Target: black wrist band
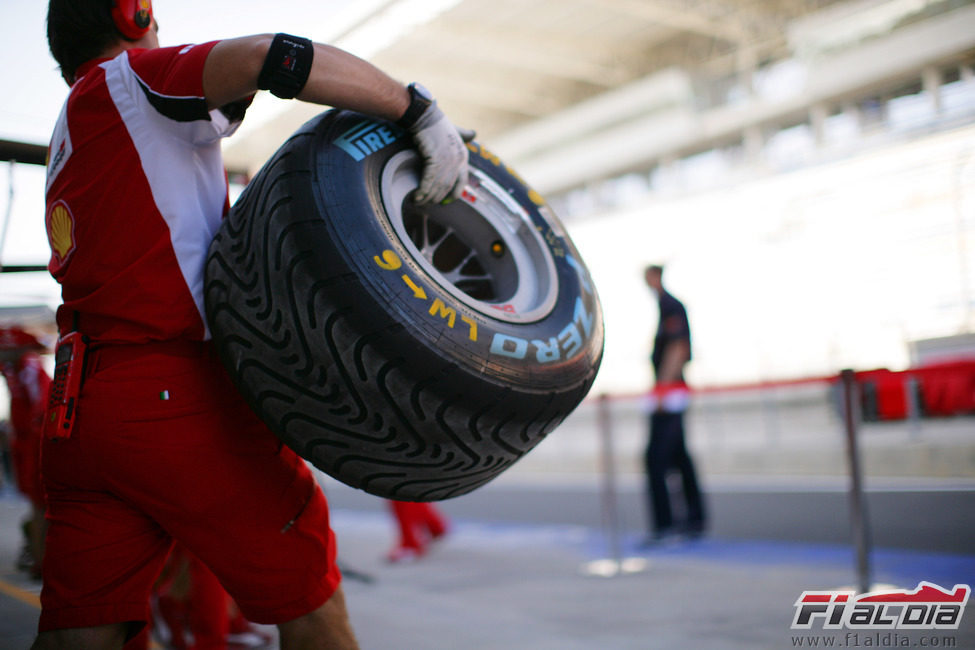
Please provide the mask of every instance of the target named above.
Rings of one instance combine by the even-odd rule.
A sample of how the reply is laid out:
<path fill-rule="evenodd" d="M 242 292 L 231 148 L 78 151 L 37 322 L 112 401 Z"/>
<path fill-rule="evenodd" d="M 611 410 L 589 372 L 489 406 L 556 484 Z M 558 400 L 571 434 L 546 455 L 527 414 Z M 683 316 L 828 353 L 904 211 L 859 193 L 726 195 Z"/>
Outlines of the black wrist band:
<path fill-rule="evenodd" d="M 413 126 L 424 112 L 434 103 L 432 96 L 426 88 L 419 84 L 415 83 L 411 83 L 407 88 L 410 98 L 410 103 L 404 114 L 396 121 L 397 125 L 407 130 Z"/>
<path fill-rule="evenodd" d="M 292 99 L 302 90 L 310 74 L 314 53 L 312 40 L 280 33 L 274 37 L 258 79 L 258 89 L 268 90 L 277 97 L 285 99 Z"/>

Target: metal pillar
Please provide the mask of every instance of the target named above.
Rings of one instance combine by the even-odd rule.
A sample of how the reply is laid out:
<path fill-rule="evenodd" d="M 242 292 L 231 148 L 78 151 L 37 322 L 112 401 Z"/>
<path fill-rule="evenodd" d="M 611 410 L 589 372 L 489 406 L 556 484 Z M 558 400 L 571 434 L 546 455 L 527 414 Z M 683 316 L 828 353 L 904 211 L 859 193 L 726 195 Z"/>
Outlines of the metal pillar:
<path fill-rule="evenodd" d="M 846 368 L 840 375 L 848 461 L 850 473 L 850 510 L 853 539 L 855 547 L 858 584 L 859 593 L 869 592 L 871 584 L 870 549 L 870 534 L 867 513 L 867 508 L 863 488 L 857 434 L 857 425 L 859 420 L 858 395 L 858 388 L 854 371 Z"/>
<path fill-rule="evenodd" d="M 600 394 L 598 404 L 598 424 L 601 447 L 601 472 L 602 476 L 601 499 L 601 511 L 603 528 L 610 557 L 589 562 L 582 567 L 582 572 L 588 575 L 604 577 L 611 577 L 624 573 L 636 573 L 646 569 L 648 563 L 643 557 L 624 558 L 622 552 L 616 483 L 615 460 L 614 456 L 610 400 L 608 394 Z"/>

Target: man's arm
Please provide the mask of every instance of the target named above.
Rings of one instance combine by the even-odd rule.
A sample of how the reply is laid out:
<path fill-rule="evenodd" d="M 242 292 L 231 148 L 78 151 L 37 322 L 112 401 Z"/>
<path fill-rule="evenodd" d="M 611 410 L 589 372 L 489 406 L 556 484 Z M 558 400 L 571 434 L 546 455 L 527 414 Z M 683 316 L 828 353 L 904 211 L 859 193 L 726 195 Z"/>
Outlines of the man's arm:
<path fill-rule="evenodd" d="M 361 112 L 391 121 L 398 121 L 410 107 L 411 97 L 406 87 L 366 61 L 335 47 L 314 43 L 312 63 L 308 78 L 296 98 L 303 101 Z M 413 137 L 424 161 L 423 175 L 415 197 L 418 202 L 439 202 L 448 197 L 458 198 L 467 182 L 468 153 L 458 130 L 445 118 L 434 101 L 414 123 L 405 127 Z M 203 86 L 208 106 L 212 109 L 244 98 L 258 90 L 258 80 L 274 39 L 274 35 L 257 35 L 221 41 L 212 48 L 204 65 Z"/>
<path fill-rule="evenodd" d="M 669 343 L 665 349 L 656 380 L 657 385 L 678 382 L 681 380 L 682 371 L 685 365 L 690 359 L 690 345 L 688 339 L 678 339 Z"/>
<path fill-rule="evenodd" d="M 313 63 L 307 82 L 296 98 L 303 101 L 362 112 L 393 121 L 403 115 L 409 103 L 409 96 L 406 87 L 371 64 L 342 50 L 331 46 L 315 43 Z M 248 96 L 258 90 L 258 79 L 274 35 L 267 34 L 225 40 L 215 45 L 208 56 L 204 69 L 203 81 L 205 97 L 210 108 L 216 108 Z"/>

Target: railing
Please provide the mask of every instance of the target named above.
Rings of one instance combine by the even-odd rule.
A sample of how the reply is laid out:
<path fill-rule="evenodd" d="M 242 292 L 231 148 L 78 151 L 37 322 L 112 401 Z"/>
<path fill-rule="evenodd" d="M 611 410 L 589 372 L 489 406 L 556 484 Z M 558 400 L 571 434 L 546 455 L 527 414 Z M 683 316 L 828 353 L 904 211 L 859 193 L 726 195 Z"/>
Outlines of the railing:
<path fill-rule="evenodd" d="M 831 470 L 847 476 L 851 539 L 855 551 L 858 586 L 861 593 L 871 590 L 871 540 L 870 521 L 864 491 L 864 466 L 861 454 L 861 431 L 868 408 L 873 421 L 908 420 L 912 436 L 920 435 L 922 415 L 961 416 L 970 427 L 970 446 L 975 446 L 975 421 L 965 415 L 975 415 L 975 361 L 953 363 L 898 373 L 845 370 L 835 376 L 697 390 L 688 417 L 688 429 L 698 436 L 703 428 L 711 439 L 709 459 L 714 457 L 728 452 L 726 436 L 735 435 L 736 452 L 742 448 L 741 438 L 750 434 L 746 428 L 730 434 L 718 428 L 731 410 L 748 411 L 757 422 L 758 437 L 752 429 L 752 439 L 766 454 L 787 435 L 792 446 L 796 445 L 796 423 L 801 421 L 820 444 L 831 433 L 841 430 L 843 436 L 831 436 L 837 446 L 842 441 L 842 455 L 833 454 Z M 635 428 L 642 428 L 641 445 L 646 442 L 646 414 L 638 407 L 645 397 L 636 395 L 614 396 L 600 394 L 586 405 L 595 417 L 594 423 L 598 450 L 594 455 L 600 479 L 602 523 L 609 557 L 592 563 L 589 571 L 609 577 L 641 568 L 632 565 L 633 558 L 622 557 L 622 533 L 617 501 L 620 458 L 629 459 L 629 470 L 643 455 L 633 448 Z M 634 412 L 644 421 L 644 427 L 634 427 Z M 798 463 L 808 462 L 808 454 L 797 454 Z M 942 395 L 941 389 L 948 390 L 951 400 Z M 623 453 L 619 450 L 621 439 L 626 442 Z M 886 383 L 878 389 L 878 376 Z"/>

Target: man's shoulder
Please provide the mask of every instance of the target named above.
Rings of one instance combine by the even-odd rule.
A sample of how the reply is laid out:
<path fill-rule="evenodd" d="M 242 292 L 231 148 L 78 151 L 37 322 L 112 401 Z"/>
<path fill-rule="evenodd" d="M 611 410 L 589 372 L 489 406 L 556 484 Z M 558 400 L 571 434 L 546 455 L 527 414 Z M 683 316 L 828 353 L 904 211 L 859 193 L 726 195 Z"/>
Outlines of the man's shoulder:
<path fill-rule="evenodd" d="M 669 311 L 684 311 L 684 305 L 680 300 L 668 292 L 664 291 L 660 293 L 659 302 L 662 310 L 666 309 Z"/>
<path fill-rule="evenodd" d="M 128 49 L 124 54 L 129 67 L 135 71 L 137 75 L 153 75 L 159 73 L 170 75 L 183 73 L 195 75 L 202 71 L 202 67 L 210 51 L 218 41 L 211 41 L 206 43 L 192 44 L 186 44 L 150 49 Z"/>

